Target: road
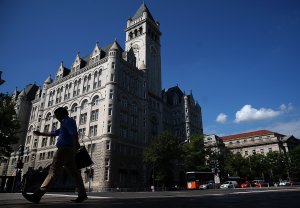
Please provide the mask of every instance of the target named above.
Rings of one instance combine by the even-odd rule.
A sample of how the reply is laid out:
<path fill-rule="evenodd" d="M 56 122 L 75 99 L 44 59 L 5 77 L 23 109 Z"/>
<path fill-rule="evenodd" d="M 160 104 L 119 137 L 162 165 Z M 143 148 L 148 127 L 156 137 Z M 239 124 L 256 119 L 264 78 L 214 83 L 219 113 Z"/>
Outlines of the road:
<path fill-rule="evenodd" d="M 272 208 L 299 207 L 300 205 L 300 187 L 294 187 L 292 188 L 281 188 L 241 189 L 219 190 L 209 190 L 183 191 L 149 192 L 113 192 L 91 193 L 90 192 L 88 200 L 80 204 L 71 203 L 70 200 L 76 197 L 73 193 L 50 193 L 45 195 L 39 204 L 33 204 L 23 199 L 22 195 L 18 193 L 0 193 L 0 207 L 11 208 L 21 208 L 41 207 L 45 208 L 54 206 L 57 208 L 80 207 L 99 208 L 150 208 L 200 208 L 208 208 L 217 207 L 228 208 L 241 206 L 244 208 L 251 208 L 256 207 L 263 208 L 267 207 Z"/>

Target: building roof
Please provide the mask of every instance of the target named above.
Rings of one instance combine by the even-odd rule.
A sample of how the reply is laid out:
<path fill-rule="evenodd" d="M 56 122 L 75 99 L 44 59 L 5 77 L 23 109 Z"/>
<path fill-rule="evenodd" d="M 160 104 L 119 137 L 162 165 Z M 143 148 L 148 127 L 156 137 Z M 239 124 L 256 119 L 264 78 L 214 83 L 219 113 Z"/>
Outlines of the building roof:
<path fill-rule="evenodd" d="M 151 20 L 155 22 L 155 21 L 146 5 L 144 4 L 146 3 L 143 3 L 132 18 L 133 20 L 138 18 L 142 16 L 143 16 L 143 12 L 147 12 L 148 16 Z"/>
<path fill-rule="evenodd" d="M 122 47 L 121 47 L 117 41 L 115 40 L 110 49 L 111 50 L 122 50 L 123 51 Z"/>
<path fill-rule="evenodd" d="M 260 130 L 256 131 L 244 133 L 237 134 L 233 135 L 225 136 L 221 137 L 222 140 L 230 140 L 243 138 L 248 137 L 260 136 L 264 135 L 277 134 L 277 133 L 267 130 Z"/>

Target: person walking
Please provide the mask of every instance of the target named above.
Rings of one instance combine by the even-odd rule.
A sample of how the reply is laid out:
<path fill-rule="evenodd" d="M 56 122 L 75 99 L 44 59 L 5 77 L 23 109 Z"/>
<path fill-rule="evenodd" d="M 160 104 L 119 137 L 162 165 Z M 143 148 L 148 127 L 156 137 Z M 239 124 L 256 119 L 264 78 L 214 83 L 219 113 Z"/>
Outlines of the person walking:
<path fill-rule="evenodd" d="M 78 197 L 70 201 L 77 203 L 82 202 L 87 199 L 87 196 L 80 170 L 77 169 L 75 161 L 75 156 L 78 148 L 80 147 L 76 123 L 73 119 L 69 117 L 68 112 L 65 108 L 59 107 L 54 111 L 54 115 L 61 124 L 60 128 L 54 131 L 50 132 L 46 132 L 34 131 L 33 133 L 38 136 L 58 136 L 57 142 L 56 144 L 57 150 L 54 155 L 48 174 L 44 181 L 38 190 L 36 190 L 33 194 L 29 194 L 22 192 L 23 197 L 31 202 L 35 203 L 39 203 L 42 197 L 47 191 L 57 176 L 59 172 L 62 168 L 66 168 L 70 175 L 74 177 L 77 186 L 78 192 Z"/>

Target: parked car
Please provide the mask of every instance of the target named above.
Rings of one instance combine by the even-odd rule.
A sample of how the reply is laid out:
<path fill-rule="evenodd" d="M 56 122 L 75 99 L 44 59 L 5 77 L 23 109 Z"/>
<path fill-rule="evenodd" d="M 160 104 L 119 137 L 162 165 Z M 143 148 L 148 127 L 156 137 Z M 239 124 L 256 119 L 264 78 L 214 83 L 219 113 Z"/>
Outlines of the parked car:
<path fill-rule="evenodd" d="M 268 183 L 263 181 L 264 180 L 253 180 L 252 182 L 252 186 L 255 187 L 269 187 L 269 184 Z"/>
<path fill-rule="evenodd" d="M 252 187 L 251 182 L 250 181 L 246 181 L 240 184 L 241 189 L 242 188 L 247 188 Z"/>
<path fill-rule="evenodd" d="M 199 189 L 205 190 L 206 189 L 211 189 L 215 188 L 215 184 L 214 181 L 207 181 L 207 182 L 199 186 Z"/>
<path fill-rule="evenodd" d="M 238 188 L 238 183 L 235 181 L 228 181 L 224 182 L 223 185 L 222 183 L 220 187 L 221 189 L 230 188 Z"/>
<path fill-rule="evenodd" d="M 294 186 L 295 184 L 295 182 L 287 180 L 283 180 L 279 182 L 279 186 Z"/>

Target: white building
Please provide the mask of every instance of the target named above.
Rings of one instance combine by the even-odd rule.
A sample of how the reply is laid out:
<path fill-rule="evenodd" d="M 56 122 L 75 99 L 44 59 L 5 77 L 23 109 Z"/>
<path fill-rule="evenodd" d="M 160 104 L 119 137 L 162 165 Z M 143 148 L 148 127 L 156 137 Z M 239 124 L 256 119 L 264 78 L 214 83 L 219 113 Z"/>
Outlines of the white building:
<path fill-rule="evenodd" d="M 288 136 L 267 130 L 260 130 L 256 131 L 250 132 L 220 137 L 224 143 L 226 148 L 228 148 L 231 152 L 235 153 L 239 153 L 245 157 L 255 154 L 262 154 L 267 155 L 268 152 L 276 151 L 284 154 L 290 151 L 295 146 L 300 144 L 300 140 L 295 138 L 294 136 Z"/>
<path fill-rule="evenodd" d="M 53 118 L 53 112 L 58 107 L 64 107 L 68 109 L 70 117 L 76 120 L 79 132 L 86 146 L 93 156 L 93 180 L 91 181 L 85 176 L 83 181 L 95 191 L 102 191 L 114 188 L 145 187 L 149 179 L 149 173 L 145 168 L 142 162 L 143 156 L 143 150 L 149 143 L 154 136 L 166 129 L 176 130 L 181 140 L 187 140 L 191 134 L 203 132 L 200 106 L 194 100 L 192 94 L 186 95 L 178 88 L 181 94 L 173 99 L 171 94 L 161 89 L 161 70 L 160 25 L 152 16 L 145 4 L 142 4 L 133 17 L 127 20 L 125 50 L 116 41 L 101 48 L 98 42 L 89 56 L 81 57 L 79 52 L 70 68 L 65 67 L 62 62 L 53 81 L 50 75 L 45 81 L 43 85 L 37 92 L 32 104 L 31 113 L 28 122 L 28 129 L 26 137 L 23 159 L 24 164 L 23 173 L 26 173 L 29 168 L 37 169 L 40 167 L 44 168 L 51 164 L 53 155 L 56 150 L 55 143 L 55 138 L 33 136 L 33 130 L 50 131 L 59 127 L 59 122 Z M 12 154 L 8 168 L 7 175 L 11 174 L 14 170 L 14 161 L 18 155 Z M 170 123 L 169 119 L 177 118 L 177 123 Z M 168 99 L 175 101 L 170 103 Z"/>

